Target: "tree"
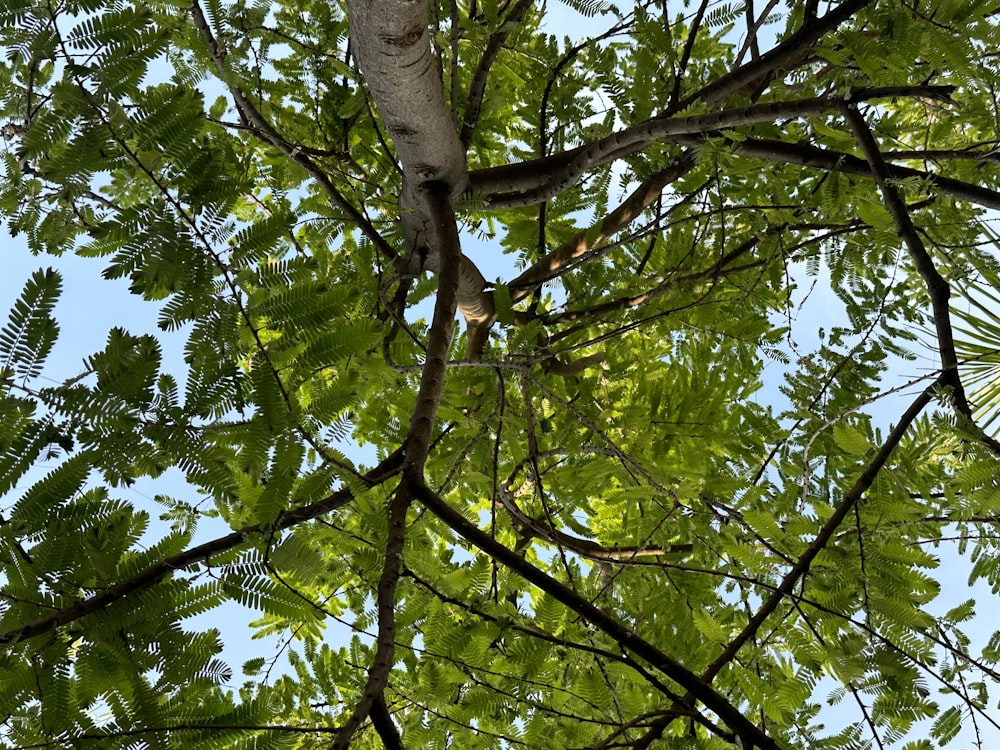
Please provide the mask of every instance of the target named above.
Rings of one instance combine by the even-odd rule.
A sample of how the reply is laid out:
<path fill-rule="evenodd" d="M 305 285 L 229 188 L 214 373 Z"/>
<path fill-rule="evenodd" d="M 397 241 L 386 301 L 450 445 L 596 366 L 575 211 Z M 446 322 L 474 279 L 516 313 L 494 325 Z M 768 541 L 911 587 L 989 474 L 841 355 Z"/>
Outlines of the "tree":
<path fill-rule="evenodd" d="M 979 0 L 694 4 L 569 2 L 590 35 L 576 42 L 551 20 L 571 11 L 526 0 L 290 2 L 5 0 L 0 21 L 5 176 L 0 211 L 35 253 L 84 255 L 159 309 L 161 329 L 186 332 L 185 362 L 164 361 L 158 336 L 115 327 L 84 369 L 54 384 L 42 376 L 59 328 L 52 312 L 64 279 L 42 268 L 27 283 L 0 334 L 3 361 L 0 554 L 0 738 L 7 747 L 762 748 L 937 747 L 960 735 L 981 747 L 995 730 L 1000 633 L 979 637 L 973 599 L 941 612 L 939 554 L 965 554 L 970 578 L 998 587 L 999 444 L 990 431 L 1000 388 L 1000 277 L 989 210 L 1000 208 L 996 8 Z M 185 619 L 239 605 L 259 612 L 258 631 L 282 635 L 290 647 L 249 659 L 238 677 L 218 657 L 225 628 L 197 631 Z M 133 480 L 183 471 L 191 497 L 158 497 L 160 519 L 119 495 Z M 809 295 L 822 295 L 824 316 L 807 315 Z M 56 467 L 18 490 L 41 461 Z M 222 531 L 195 542 L 198 524 Z"/>

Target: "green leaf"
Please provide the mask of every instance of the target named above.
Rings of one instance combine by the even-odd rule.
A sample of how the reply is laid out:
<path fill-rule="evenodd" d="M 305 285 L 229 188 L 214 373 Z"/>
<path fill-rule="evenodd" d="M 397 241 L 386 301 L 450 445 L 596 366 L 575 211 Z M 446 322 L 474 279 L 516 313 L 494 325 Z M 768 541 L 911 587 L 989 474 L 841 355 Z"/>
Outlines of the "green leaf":
<path fill-rule="evenodd" d="M 51 315 L 61 291 L 62 279 L 59 273 L 50 268 L 34 272 L 11 311 L 7 323 L 0 331 L 0 357 L 4 358 L 0 371 L 12 372 L 16 378 L 32 378 L 38 376 L 58 336 L 59 326 Z"/>
<path fill-rule="evenodd" d="M 512 325 L 514 322 L 513 301 L 508 287 L 502 283 L 498 283 L 494 285 L 494 302 L 498 321 L 505 325 Z"/>

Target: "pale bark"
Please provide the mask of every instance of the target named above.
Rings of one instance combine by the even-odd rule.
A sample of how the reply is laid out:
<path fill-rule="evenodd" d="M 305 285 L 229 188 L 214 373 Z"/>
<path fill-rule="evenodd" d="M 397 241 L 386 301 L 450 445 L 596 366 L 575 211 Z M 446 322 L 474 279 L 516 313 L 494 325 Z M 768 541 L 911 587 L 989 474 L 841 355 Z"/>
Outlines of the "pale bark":
<path fill-rule="evenodd" d="M 436 225 L 420 195 L 422 186 L 429 182 L 444 184 L 453 199 L 462 194 L 468 183 L 465 150 L 444 97 L 443 86 L 432 53 L 428 30 L 428 3 L 424 0 L 348 0 L 348 13 L 352 46 L 359 67 L 391 136 L 402 166 L 404 181 L 399 199 L 400 216 L 408 247 L 403 271 L 412 275 L 426 270 L 437 273 L 441 270 L 440 248 L 446 240 L 437 234 Z M 478 355 L 493 320 L 493 296 L 485 291 L 486 281 L 473 262 L 462 253 L 459 262 L 458 308 L 470 327 L 470 355 L 474 338 L 479 343 Z"/>
<path fill-rule="evenodd" d="M 456 194 L 464 190 L 466 179 L 465 153 L 445 100 L 441 81 L 432 55 L 428 31 L 428 3 L 422 0 L 349 0 L 347 4 L 353 52 L 392 139 L 402 164 L 405 187 L 413 190 L 426 180 L 444 183 Z"/>
<path fill-rule="evenodd" d="M 947 102 L 955 87 L 919 85 L 869 88 L 825 96 L 774 102 L 683 117 L 653 118 L 610 134 L 598 140 L 569 152 L 494 169 L 477 170 L 472 176 L 472 190 L 483 195 L 491 208 L 516 207 L 538 204 L 554 197 L 579 180 L 583 174 L 643 150 L 655 141 L 673 141 L 691 137 L 715 136 L 728 129 L 754 124 L 787 120 L 837 112 L 845 101 L 854 103 L 901 96 L 931 98 Z M 506 183 L 518 185 L 511 189 Z"/>
<path fill-rule="evenodd" d="M 518 277 L 509 283 L 512 299 L 516 301 L 522 299 L 539 285 L 559 274 L 568 264 L 599 246 L 604 240 L 626 227 L 660 196 L 664 188 L 692 167 L 694 163 L 694 153 L 690 148 L 663 169 L 646 179 L 617 209 L 606 215 L 604 219 L 590 228 L 579 232 L 521 273 Z"/>
<path fill-rule="evenodd" d="M 424 210 L 419 195 L 421 185 L 432 180 L 446 185 L 453 199 L 469 187 L 464 145 L 445 99 L 442 82 L 432 54 L 428 31 L 428 3 L 424 0 L 347 0 L 354 54 L 401 160 L 404 179 L 400 199 L 400 217 L 408 247 L 401 269 L 404 273 L 439 272 L 441 238 L 435 235 L 434 223 Z M 834 103 L 827 98 L 808 101 L 764 105 L 685 118 L 659 117 L 563 154 L 546 158 L 544 166 L 514 165 L 514 169 L 499 167 L 492 176 L 508 183 L 498 191 L 497 180 L 485 191 L 483 181 L 472 185 L 473 191 L 490 193 L 491 205 L 526 205 L 546 200 L 576 180 L 586 171 L 623 157 L 664 136 L 706 132 L 720 128 L 790 116 L 802 116 L 827 110 Z M 712 105 L 734 92 L 767 80 L 778 69 L 797 66 L 816 40 L 845 21 L 870 0 L 848 0 L 821 19 L 809 19 L 805 26 L 771 51 L 677 104 L 680 109 L 696 99 Z M 495 318 L 493 295 L 475 264 L 464 254 L 460 256 L 458 306 L 468 325 L 469 357 L 479 358 Z M 599 224 L 598 236 L 621 228 L 629 211 Z M 569 251 L 576 258 L 583 247 L 593 247 L 590 236 Z M 475 85 L 469 100 L 474 105 L 483 94 Z M 565 263 L 566 259 L 549 257 L 540 264 Z M 517 7 L 526 9 L 530 3 L 525 0 Z M 559 248 L 556 255 L 564 255 L 568 248 Z M 475 106 L 466 115 L 475 119 Z"/>
<path fill-rule="evenodd" d="M 376 593 L 378 620 L 375 654 L 362 695 L 339 731 L 330 750 L 347 750 L 363 721 L 375 710 L 380 734 L 397 739 L 384 712 L 384 693 L 395 659 L 396 627 L 396 592 L 405 546 L 406 516 L 416 486 L 423 486 L 423 474 L 443 390 L 455 313 L 461 299 L 469 300 L 478 313 L 484 284 L 481 274 L 461 253 L 458 230 L 451 203 L 467 186 L 465 151 L 447 107 L 437 66 L 432 57 L 427 27 L 428 7 L 426 0 L 349 0 L 348 9 L 351 39 L 356 59 L 402 161 L 403 183 L 399 198 L 400 218 L 408 248 L 401 271 L 413 273 L 427 269 L 438 273 L 437 295 L 417 398 L 404 448 L 405 455 L 404 476 L 390 504 L 383 568 Z"/>

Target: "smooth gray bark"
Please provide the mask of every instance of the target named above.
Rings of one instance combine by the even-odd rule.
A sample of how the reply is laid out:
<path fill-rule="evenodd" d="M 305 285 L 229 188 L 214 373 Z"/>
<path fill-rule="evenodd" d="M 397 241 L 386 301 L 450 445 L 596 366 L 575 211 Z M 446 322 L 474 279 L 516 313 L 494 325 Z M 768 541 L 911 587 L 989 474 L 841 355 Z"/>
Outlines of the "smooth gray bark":
<path fill-rule="evenodd" d="M 446 185 L 453 199 L 465 191 L 468 183 L 465 150 L 444 97 L 443 87 L 432 52 L 428 30 L 428 3 L 424 0 L 349 0 L 347 4 L 352 46 L 355 57 L 392 139 L 402 165 L 404 179 L 399 201 L 401 219 L 408 247 L 403 272 L 414 274 L 426 270 L 440 272 L 442 239 L 420 195 L 424 184 L 431 182 Z M 478 357 L 493 319 L 493 295 L 485 290 L 486 281 L 473 262 L 465 254 L 460 255 L 458 307 L 469 327 L 470 354 Z"/>
<path fill-rule="evenodd" d="M 445 184 L 454 200 L 470 185 L 464 147 L 444 95 L 439 69 L 433 56 L 428 32 L 429 6 L 427 0 L 347 0 L 350 31 L 355 57 L 396 147 L 405 177 L 399 200 L 400 216 L 408 247 L 401 269 L 404 273 L 440 272 L 439 249 L 442 243 L 420 197 L 421 185 L 433 181 Z M 658 117 L 562 155 L 545 158 L 545 168 L 496 168 L 500 184 L 491 185 L 491 202 L 505 203 L 496 191 L 506 180 L 512 206 L 542 202 L 576 180 L 583 172 L 642 148 L 651 141 L 678 134 L 699 134 L 735 125 L 826 111 L 833 103 L 828 98 L 803 102 L 775 103 L 690 117 Z M 773 50 L 684 100 L 682 106 L 696 99 L 713 105 L 735 90 L 766 81 L 776 68 L 802 59 L 813 43 L 867 4 L 871 0 L 847 0 L 822 18 L 814 18 Z M 468 323 L 469 356 L 478 359 L 495 318 L 493 296 L 476 265 L 465 254 L 460 255 L 458 308 Z M 484 185 L 472 185 L 480 193 Z M 556 170 L 552 162 L 562 160 Z"/>
<path fill-rule="evenodd" d="M 348 14 L 353 53 L 393 141 L 402 165 L 406 187 L 417 190 L 422 182 L 435 181 L 448 185 L 454 195 L 461 193 L 467 181 L 464 150 L 445 100 L 441 81 L 431 49 L 428 30 L 428 4 L 423 0 L 348 0 Z"/>

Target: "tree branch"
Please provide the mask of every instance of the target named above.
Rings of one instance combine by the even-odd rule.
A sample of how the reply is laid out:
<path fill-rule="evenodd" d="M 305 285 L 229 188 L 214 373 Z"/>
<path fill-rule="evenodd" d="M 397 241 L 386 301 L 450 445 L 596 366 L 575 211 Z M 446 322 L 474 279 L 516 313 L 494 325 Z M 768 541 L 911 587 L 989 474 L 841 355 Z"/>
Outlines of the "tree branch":
<path fill-rule="evenodd" d="M 403 556 L 407 513 L 416 484 L 421 484 L 435 418 L 442 394 L 456 310 L 460 251 L 458 232 L 450 201 L 450 188 L 445 182 L 424 182 L 421 189 L 424 210 L 434 223 L 434 236 L 443 242 L 436 255 L 443 261 L 438 277 L 438 289 L 420 385 L 409 431 L 404 444 L 405 460 L 403 481 L 397 489 L 390 504 L 385 559 L 376 594 L 378 625 L 375 656 L 361 697 L 331 746 L 331 750 L 347 750 L 355 733 L 382 695 L 394 662 L 395 646 L 395 592 Z"/>
<path fill-rule="evenodd" d="M 546 542 L 571 551 L 583 557 L 597 561 L 622 563 L 626 564 L 639 558 L 658 557 L 690 553 L 693 549 L 693 544 L 673 544 L 666 548 L 656 548 L 632 545 L 608 547 L 592 540 L 571 535 L 556 528 L 550 519 L 546 518 L 544 522 L 531 517 L 518 506 L 512 493 L 506 489 L 497 489 L 500 503 L 510 516 L 515 530 L 528 536 L 534 535 Z"/>
<path fill-rule="evenodd" d="M 950 286 L 937 269 L 917 231 L 898 191 L 890 182 L 889 171 L 871 131 L 855 104 L 845 104 L 841 109 L 867 160 L 886 207 L 896 224 L 916 269 L 926 286 L 931 300 L 942 370 L 940 378 L 941 384 L 951 387 L 956 410 L 971 420 L 972 416 L 958 372 L 958 359 L 955 348 L 949 308 Z"/>
<path fill-rule="evenodd" d="M 857 102 L 897 96 L 929 97 L 947 100 L 954 87 L 944 86 L 895 87 L 857 89 L 845 94 L 775 102 L 682 117 L 658 117 L 615 132 L 592 143 L 553 157 L 546 157 L 496 169 L 478 170 L 470 173 L 470 188 L 475 193 L 485 193 L 489 208 L 504 208 L 533 205 L 557 195 L 578 180 L 583 173 L 635 153 L 654 141 L 684 135 L 704 135 L 731 128 L 778 120 L 812 116 L 838 111 L 844 101 Z M 507 186 L 498 182 L 518 168 L 537 178 L 530 189 L 512 189 L 502 192 Z"/>
<path fill-rule="evenodd" d="M 450 236 L 454 220 L 443 223 L 429 213 L 423 186 L 430 182 L 445 186 L 447 195 L 453 199 L 465 190 L 467 183 L 465 147 L 456 133 L 427 37 L 428 0 L 410 2 L 403 0 L 349 0 L 348 7 L 349 22 L 356 58 L 393 140 L 403 167 L 403 188 L 399 197 L 400 219 L 408 245 L 407 257 L 400 270 L 414 275 L 426 269 L 439 274 L 447 265 L 454 265 L 458 272 L 457 305 L 468 323 L 470 352 L 478 357 L 494 318 L 493 298 L 485 290 L 485 279 L 473 262 L 459 251 L 454 260 L 440 257 L 439 252 L 457 241 Z"/>
<path fill-rule="evenodd" d="M 384 710 L 383 692 L 394 662 L 396 638 L 395 619 L 395 592 L 401 570 L 406 527 L 406 516 L 412 496 L 409 484 L 405 479 L 394 494 L 390 504 L 388 530 L 383 567 L 376 593 L 378 624 L 375 655 L 361 698 L 355 705 L 350 717 L 340 728 L 329 750 L 348 750 L 354 734 L 376 705 L 381 701 Z"/>
<path fill-rule="evenodd" d="M 718 104 L 731 94 L 759 82 L 779 69 L 791 70 L 804 58 L 808 50 L 824 35 L 835 29 L 868 4 L 871 0 L 847 0 L 821 19 L 811 18 L 798 30 L 767 53 L 708 85 L 668 109 L 668 113 L 680 111 L 696 101 L 711 105 Z M 537 160 L 473 171 L 470 175 L 471 189 L 474 193 L 488 195 L 503 191 L 518 193 L 534 189 L 566 167 L 585 146 L 544 158 L 544 164 Z M 496 203 L 497 208 L 507 207 Z"/>
<path fill-rule="evenodd" d="M 623 297 L 618 297 L 594 304 L 584 309 L 572 309 L 538 316 L 546 325 L 566 322 L 592 319 L 604 314 L 631 309 L 652 301 L 666 294 L 680 285 L 697 280 L 710 279 L 713 283 L 725 276 L 759 267 L 765 262 L 760 260 L 752 260 L 740 266 L 732 266 L 731 264 L 754 249 L 764 237 L 778 235 L 794 227 L 783 224 L 751 236 L 723 256 L 716 262 L 707 268 L 681 273 L 674 271 L 674 275 L 662 279 L 653 286 L 643 291 Z M 559 340 L 564 332 L 550 337 L 550 342 Z"/>
<path fill-rule="evenodd" d="M 129 578 L 57 612 L 12 630 L 0 633 L 0 646 L 14 643 L 43 634 L 105 608 L 137 592 L 151 587 L 173 573 L 240 546 L 255 534 L 289 528 L 342 507 L 355 498 L 352 491 L 345 488 L 315 503 L 283 513 L 273 525 L 254 524 L 164 559 Z M 403 452 L 398 450 L 360 478 L 370 488 L 380 485 L 399 472 L 403 464 Z"/>
<path fill-rule="evenodd" d="M 784 577 L 779 585 L 754 614 L 743 629 L 701 675 L 701 680 L 709 685 L 725 665 L 734 659 L 744 644 L 754 637 L 763 623 L 792 591 L 802 576 L 806 574 L 812 563 L 851 511 L 874 481 L 913 421 L 933 397 L 934 390 L 940 383 L 940 378 L 931 386 L 922 391 L 902 416 L 885 441 L 853 486 L 845 495 L 807 548 Z"/>
<path fill-rule="evenodd" d="M 513 300 L 518 301 L 528 295 L 532 289 L 557 275 L 559 270 L 575 259 L 583 255 L 598 245 L 605 239 L 626 227 L 660 196 L 664 188 L 688 172 L 695 163 L 693 150 L 689 149 L 673 160 L 668 166 L 647 178 L 632 194 L 613 211 L 605 216 L 600 223 L 580 232 L 528 268 L 509 283 Z"/>
<path fill-rule="evenodd" d="M 673 80 L 668 111 L 678 111 L 682 84 L 683 79 L 690 61 L 690 57 L 708 5 L 710 0 L 702 0 L 691 22 L 687 36 L 678 62 L 673 68 L 672 72 Z"/>
<path fill-rule="evenodd" d="M 379 112 L 391 136 L 403 167 L 405 191 L 415 191 L 424 181 L 445 183 L 454 195 L 464 190 L 466 179 L 465 152 L 445 101 L 443 89 L 428 37 L 428 4 L 426 0 L 349 0 L 347 4 L 352 49 L 358 65 L 378 107 Z"/>
<path fill-rule="evenodd" d="M 339 192 L 324 170 L 297 146 L 288 143 L 254 106 L 235 82 L 225 64 L 225 52 L 218 43 L 197 0 L 192 0 L 192 16 L 195 28 L 200 32 L 207 45 L 210 57 L 220 79 L 227 87 L 241 116 L 251 125 L 250 132 L 259 140 L 276 148 L 305 170 L 321 187 L 333 205 L 344 213 L 350 221 L 358 225 L 362 232 L 385 257 L 395 258 L 397 254 L 370 222 Z"/>
<path fill-rule="evenodd" d="M 430 445 L 430 440 L 435 418 L 442 394 L 445 374 L 447 368 L 459 288 L 461 249 L 455 217 L 451 206 L 448 185 L 441 183 L 427 183 L 424 187 L 425 210 L 435 223 L 435 235 L 444 241 L 438 252 L 442 262 L 438 272 L 438 288 L 415 410 L 411 418 L 411 426 L 405 442 L 406 461 L 409 471 L 422 476 Z"/>
<path fill-rule="evenodd" d="M 409 431 L 404 444 L 405 460 L 403 481 L 397 489 L 390 504 L 385 559 L 376 594 L 378 625 L 375 656 L 361 697 L 331 746 L 331 750 L 347 750 L 355 733 L 382 695 L 394 662 L 395 646 L 395 592 L 403 556 L 407 512 L 413 496 L 415 484 L 421 484 L 435 418 L 441 398 L 453 329 L 459 279 L 459 258 L 461 254 L 457 227 L 450 201 L 450 189 L 446 183 L 432 181 L 423 183 L 421 190 L 425 213 L 434 223 L 434 236 L 443 242 L 437 253 L 442 262 L 438 278 L 438 289 L 420 385 Z"/>
<path fill-rule="evenodd" d="M 872 167 L 864 160 L 850 154 L 829 150 L 803 143 L 789 143 L 768 139 L 748 138 L 734 145 L 736 153 L 756 158 L 818 168 L 825 170 L 873 178 Z M 987 188 L 929 172 L 893 164 L 885 163 L 889 179 L 915 178 L 929 182 L 940 192 L 953 198 L 1000 210 L 1000 192 Z M 684 135 L 669 138 L 672 142 L 693 148 L 700 142 L 701 137 Z M 914 159 L 920 157 L 908 154 L 901 158 Z"/>
<path fill-rule="evenodd" d="M 869 4 L 872 0 L 845 0 L 820 19 L 807 19 L 803 26 L 771 50 L 729 74 L 720 78 L 679 102 L 674 111 L 680 111 L 697 101 L 716 103 L 737 92 L 749 89 L 778 69 L 792 70 L 805 58 L 812 46 L 826 34 L 831 32 Z"/>
<path fill-rule="evenodd" d="M 370 718 L 375 729 L 381 740 L 385 750 L 404 750 L 400 735 L 392 719 L 384 698 L 384 693 L 380 693 L 375 699 L 370 714 Z"/>
<path fill-rule="evenodd" d="M 468 147 L 474 132 L 480 114 L 482 102 L 490 70 L 509 35 L 516 27 L 533 4 L 534 0 L 519 0 L 501 22 L 500 27 L 490 36 L 470 84 L 468 97 L 460 139 L 464 146 Z"/>
<path fill-rule="evenodd" d="M 843 112 L 869 163 L 874 178 L 887 208 L 898 228 L 916 268 L 927 288 L 931 300 L 942 370 L 939 383 L 951 388 L 954 407 L 957 412 L 976 428 L 980 440 L 996 454 L 1000 456 L 1000 442 L 991 437 L 976 425 L 961 379 L 950 316 L 949 300 L 951 291 L 947 282 L 938 271 L 915 227 L 900 194 L 889 181 L 889 171 L 871 131 L 855 104 L 844 104 Z"/>
<path fill-rule="evenodd" d="M 420 483 L 415 488 L 415 495 L 430 511 L 455 532 L 494 559 L 508 567 L 515 573 L 555 598 L 613 640 L 621 647 L 638 655 L 687 690 L 690 696 L 715 712 L 726 725 L 746 743 L 763 750 L 780 750 L 779 744 L 752 722 L 736 707 L 707 683 L 674 659 L 643 639 L 616 619 L 574 591 L 528 562 L 518 554 L 496 541 L 467 519 L 424 484 Z"/>

